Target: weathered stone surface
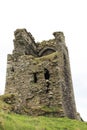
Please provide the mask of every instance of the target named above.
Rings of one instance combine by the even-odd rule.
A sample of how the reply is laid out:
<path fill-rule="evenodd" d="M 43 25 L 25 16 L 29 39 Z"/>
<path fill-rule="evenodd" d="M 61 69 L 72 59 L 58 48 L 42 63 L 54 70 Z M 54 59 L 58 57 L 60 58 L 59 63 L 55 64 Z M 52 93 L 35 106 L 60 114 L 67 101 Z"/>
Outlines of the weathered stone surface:
<path fill-rule="evenodd" d="M 69 60 L 67 48 L 65 44 L 65 40 L 64 36 L 62 32 L 56 32 L 54 33 L 55 39 L 50 40 L 48 41 L 44 41 L 40 43 L 35 43 L 35 41 L 32 35 L 25 30 L 27 29 L 17 29 L 15 32 L 14 48 L 13 53 L 8 55 L 7 65 L 7 69 L 6 86 L 5 93 L 17 94 L 16 95 L 16 99 L 14 107 L 14 111 L 18 113 L 26 114 L 31 115 L 40 115 L 53 116 L 62 117 L 66 116 L 70 118 L 74 118 L 77 119 L 75 102 L 74 98 L 72 82 L 70 70 Z"/>
<path fill-rule="evenodd" d="M 1 95 L 0 98 L 0 111 L 4 111 L 9 113 L 9 112 L 13 111 L 15 103 L 17 102 L 15 102 L 16 100 L 16 95 L 12 94 L 3 94 L 5 95 Z"/>

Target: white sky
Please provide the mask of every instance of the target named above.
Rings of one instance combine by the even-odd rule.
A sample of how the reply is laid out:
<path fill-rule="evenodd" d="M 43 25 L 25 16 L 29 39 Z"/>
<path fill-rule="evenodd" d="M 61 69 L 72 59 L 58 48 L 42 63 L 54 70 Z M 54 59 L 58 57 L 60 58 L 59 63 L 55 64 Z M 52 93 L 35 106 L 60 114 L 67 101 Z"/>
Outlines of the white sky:
<path fill-rule="evenodd" d="M 5 85 L 6 64 L 6 62 L 7 54 L 12 52 L 13 48 L 13 41 L 14 37 L 13 32 L 18 28 L 26 28 L 27 30 L 28 31 L 32 33 L 36 40 L 37 41 L 46 40 L 52 38 L 53 38 L 52 33 L 55 31 L 63 31 L 65 35 L 66 39 L 66 43 L 68 47 L 69 51 L 70 61 L 72 74 L 73 84 L 76 102 L 77 110 L 81 115 L 82 118 L 87 121 L 87 92 L 87 41 L 87 0 L 6 0 L 1 0 L 0 3 L 0 93 L 3 93 Z"/>

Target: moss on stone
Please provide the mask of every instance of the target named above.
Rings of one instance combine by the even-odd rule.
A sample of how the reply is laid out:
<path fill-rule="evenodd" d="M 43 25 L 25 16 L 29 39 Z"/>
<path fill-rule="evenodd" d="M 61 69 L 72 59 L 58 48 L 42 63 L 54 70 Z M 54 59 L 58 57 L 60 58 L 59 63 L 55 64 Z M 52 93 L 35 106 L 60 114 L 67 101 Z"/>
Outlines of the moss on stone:
<path fill-rule="evenodd" d="M 57 106 L 58 107 L 54 106 L 48 107 L 49 106 L 44 106 L 40 109 L 46 112 L 57 112 L 62 111 L 62 108 Z"/>
<path fill-rule="evenodd" d="M 41 57 L 33 59 L 38 63 L 42 63 L 40 62 L 45 61 L 49 59 L 52 60 L 56 57 L 58 56 L 58 52 L 54 52 L 54 53 Z"/>

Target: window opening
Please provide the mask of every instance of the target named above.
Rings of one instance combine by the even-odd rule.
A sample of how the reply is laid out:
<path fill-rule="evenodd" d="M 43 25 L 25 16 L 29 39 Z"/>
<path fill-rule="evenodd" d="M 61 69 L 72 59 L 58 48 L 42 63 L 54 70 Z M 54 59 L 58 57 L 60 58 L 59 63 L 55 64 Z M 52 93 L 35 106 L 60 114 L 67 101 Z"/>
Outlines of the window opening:
<path fill-rule="evenodd" d="M 49 72 L 45 67 L 44 70 L 44 76 L 46 80 L 49 80 L 50 76 Z"/>
<path fill-rule="evenodd" d="M 50 82 L 49 83 L 50 74 L 48 69 L 44 68 L 44 75 L 46 82 L 46 93 L 48 93 L 49 92 L 49 88 Z"/>
<path fill-rule="evenodd" d="M 33 73 L 34 81 L 34 83 L 37 83 L 37 73 Z"/>

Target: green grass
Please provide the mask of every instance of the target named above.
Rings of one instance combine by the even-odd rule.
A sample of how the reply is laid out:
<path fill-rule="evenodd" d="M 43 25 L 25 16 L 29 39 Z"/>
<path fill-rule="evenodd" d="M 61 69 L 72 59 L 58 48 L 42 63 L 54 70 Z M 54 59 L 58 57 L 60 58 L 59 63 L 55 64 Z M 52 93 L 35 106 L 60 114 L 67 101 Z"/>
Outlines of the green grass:
<path fill-rule="evenodd" d="M 8 101 L 7 99 L 11 98 L 12 99 L 12 96 L 6 95 L 0 97 L 0 130 L 87 130 L 87 123 L 85 122 L 78 121 L 76 120 L 72 120 L 67 118 L 63 118 L 49 117 L 40 116 L 36 117 L 30 116 L 26 116 L 15 114 L 10 112 L 12 108 L 10 104 L 6 104 L 3 100 Z M 49 108 L 46 107 L 41 108 L 45 111 L 55 111 L 56 108 L 47 109 Z M 13 103 L 14 100 L 12 100 L 11 103 Z"/>
<path fill-rule="evenodd" d="M 12 114 L 10 113 L 8 114 L 2 111 L 1 113 L 0 111 L 0 130 L 87 130 L 87 124 L 86 122 L 76 121 L 78 120 L 73 120 L 66 118 L 62 118 L 46 117 L 42 116 L 36 117 L 25 116 L 16 114 Z"/>

